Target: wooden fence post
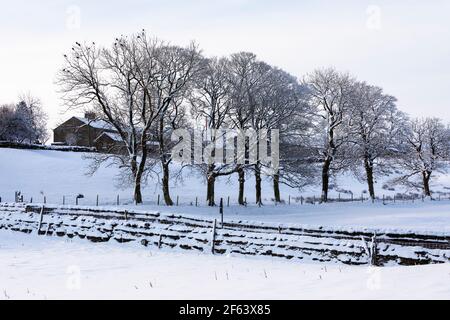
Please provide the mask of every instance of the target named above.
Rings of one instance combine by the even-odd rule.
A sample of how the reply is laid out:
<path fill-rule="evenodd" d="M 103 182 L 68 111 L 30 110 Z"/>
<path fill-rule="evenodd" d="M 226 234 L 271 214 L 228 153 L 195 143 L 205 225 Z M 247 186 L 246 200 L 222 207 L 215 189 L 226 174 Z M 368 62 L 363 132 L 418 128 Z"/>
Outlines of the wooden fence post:
<path fill-rule="evenodd" d="M 176 206 L 180 205 L 179 204 L 179 197 L 177 194 L 176 202 Z"/>
<path fill-rule="evenodd" d="M 160 203 L 160 194 L 158 194 L 157 200 L 157 204 L 159 207 Z"/>
<path fill-rule="evenodd" d="M 78 196 L 76 196 L 76 204 L 78 207 Z M 44 201 L 44 203 L 45 203 L 45 202 Z"/>
<path fill-rule="evenodd" d="M 219 212 L 221 216 L 221 228 L 223 228 L 223 217 L 224 211 L 223 198 L 220 198 L 220 201 Z"/>
<path fill-rule="evenodd" d="M 302 206 L 304 201 L 304 200 L 303 196 L 300 197 L 301 203 Z"/>
<path fill-rule="evenodd" d="M 198 205 L 198 197 L 196 197 L 195 204 L 196 208 Z"/>
<path fill-rule="evenodd" d="M 43 220 L 44 208 L 44 204 L 41 208 L 40 214 L 40 218 L 37 232 L 39 236 L 39 234 L 42 224 Z"/>
<path fill-rule="evenodd" d="M 99 196 L 97 193 L 96 200 L 96 206 L 100 205 L 99 204 Z"/>
<path fill-rule="evenodd" d="M 63 195 L 63 205 L 65 205 L 65 195 Z"/>
<path fill-rule="evenodd" d="M 46 196 L 44 196 L 44 204 L 46 204 Z"/>
<path fill-rule="evenodd" d="M 289 194 L 288 199 L 288 203 L 290 206 L 291 202 L 291 197 Z"/>
<path fill-rule="evenodd" d="M 159 235 L 158 245 L 158 249 L 160 249 L 162 244 L 162 234 Z"/>
<path fill-rule="evenodd" d="M 371 250 L 371 265 L 376 266 L 377 264 L 377 240 L 376 235 L 375 233 L 372 239 Z"/>
<path fill-rule="evenodd" d="M 216 232 L 216 220 L 215 218 L 213 223 L 212 240 L 212 248 L 211 246 L 212 254 L 216 253 L 215 252 L 215 248 Z"/>
<path fill-rule="evenodd" d="M 228 196 L 227 199 L 227 207 L 229 207 L 230 203 L 230 196 Z"/>
<path fill-rule="evenodd" d="M 117 206 L 118 205 L 120 204 L 120 200 L 119 195 L 117 195 L 116 202 Z"/>

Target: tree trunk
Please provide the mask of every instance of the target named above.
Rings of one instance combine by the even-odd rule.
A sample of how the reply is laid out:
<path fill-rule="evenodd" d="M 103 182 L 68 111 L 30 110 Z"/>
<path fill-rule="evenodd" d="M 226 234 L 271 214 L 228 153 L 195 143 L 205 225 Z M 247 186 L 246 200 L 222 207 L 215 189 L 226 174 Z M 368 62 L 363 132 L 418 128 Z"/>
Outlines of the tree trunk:
<path fill-rule="evenodd" d="M 373 170 L 373 163 L 367 158 L 365 159 L 364 160 L 364 164 L 366 173 L 368 188 L 370 197 L 373 199 L 375 199 L 374 183 Z"/>
<path fill-rule="evenodd" d="M 136 204 L 142 204 L 143 200 L 141 190 L 141 183 L 143 174 L 145 171 L 146 162 L 147 156 L 147 148 L 145 140 L 141 139 L 141 143 L 140 144 L 142 152 L 142 155 L 139 163 L 137 166 L 137 156 L 133 156 L 133 161 L 137 167 L 137 168 L 131 171 L 136 172 L 135 177 L 135 184 L 134 199 Z"/>
<path fill-rule="evenodd" d="M 281 201 L 280 191 L 279 184 L 279 175 L 278 173 L 273 176 L 273 182 L 274 194 L 274 198 L 275 202 L 280 203 Z"/>
<path fill-rule="evenodd" d="M 244 191 L 245 185 L 245 172 L 243 169 L 239 169 L 238 171 L 239 181 L 239 190 L 238 201 L 239 205 L 245 205 Z"/>
<path fill-rule="evenodd" d="M 172 206 L 173 202 L 170 196 L 169 182 L 170 176 L 170 170 L 169 165 L 170 161 L 167 160 L 167 157 L 165 148 L 164 133 L 163 135 L 164 129 L 164 119 L 162 115 L 159 120 L 159 125 L 158 138 L 159 146 L 160 160 L 163 172 L 162 184 L 162 188 L 164 200 L 167 206 Z"/>
<path fill-rule="evenodd" d="M 132 174 L 133 174 L 134 182 L 134 200 L 136 204 L 138 204 L 142 203 L 141 183 L 142 177 L 142 173 L 140 173 L 138 167 L 137 158 L 136 156 L 132 156 L 130 161 Z"/>
<path fill-rule="evenodd" d="M 423 185 L 424 195 L 427 197 L 431 197 L 431 192 L 429 183 L 430 181 L 431 176 L 431 172 L 427 171 L 423 171 L 422 173 L 423 179 Z"/>
<path fill-rule="evenodd" d="M 172 206 L 173 204 L 173 202 L 170 196 L 169 183 L 169 163 L 165 162 L 162 162 L 163 174 L 162 183 L 163 195 L 165 202 L 167 206 Z"/>
<path fill-rule="evenodd" d="M 255 192 L 256 204 L 258 205 L 262 205 L 262 198 L 261 193 L 262 195 L 261 186 L 261 169 L 259 164 L 258 162 L 255 166 L 255 188 L 256 194 Z"/>
<path fill-rule="evenodd" d="M 141 184 L 142 176 L 142 172 L 138 171 L 135 178 L 134 196 L 134 200 L 136 204 L 142 204 L 143 200 L 142 201 Z"/>
<path fill-rule="evenodd" d="M 328 157 L 327 157 L 323 165 L 322 170 L 322 191 L 321 202 L 328 202 L 329 181 L 329 173 L 332 160 L 332 158 Z"/>
<path fill-rule="evenodd" d="M 214 173 L 210 172 L 208 175 L 207 180 L 207 198 L 208 206 L 215 206 L 215 194 L 214 196 L 215 181 L 216 177 L 215 177 Z"/>

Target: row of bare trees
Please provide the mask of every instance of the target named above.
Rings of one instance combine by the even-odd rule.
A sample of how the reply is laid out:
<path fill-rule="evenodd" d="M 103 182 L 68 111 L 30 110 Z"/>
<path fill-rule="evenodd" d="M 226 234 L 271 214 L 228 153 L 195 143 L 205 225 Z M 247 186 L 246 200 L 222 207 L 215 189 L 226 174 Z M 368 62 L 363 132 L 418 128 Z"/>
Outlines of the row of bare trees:
<path fill-rule="evenodd" d="M 444 172 L 450 159 L 450 130 L 439 118 L 412 119 L 397 109 L 395 97 L 384 93 L 382 89 L 356 80 L 346 73 L 340 73 L 333 69 L 317 70 L 307 78 L 306 83 L 309 88 L 310 102 L 322 119 L 317 125 L 325 130 L 323 137 L 325 142 L 321 151 L 322 173 L 322 200 L 327 202 L 330 176 L 344 170 L 352 170 L 361 181 L 366 181 L 370 198 L 375 199 L 375 182 L 378 177 L 398 171 L 391 180 L 393 184 L 402 184 L 416 189 L 421 188 L 426 196 L 431 196 L 430 180 L 433 173 Z M 320 151 L 320 140 L 317 146 Z"/>
<path fill-rule="evenodd" d="M 201 163 L 185 163 L 203 174 L 207 183 L 206 198 L 210 206 L 215 205 L 215 182 L 218 177 L 235 175 L 238 181 L 238 202 L 245 205 L 245 181 L 250 176 L 254 176 L 256 203 L 262 204 L 262 178 L 267 175 L 273 182 L 274 201 L 281 202 L 280 183 L 299 188 L 322 181 L 322 202 L 328 201 L 331 177 L 344 170 L 351 170 L 361 179 L 366 180 L 371 198 L 376 197 L 374 185 L 377 177 L 399 166 L 405 174 L 396 176 L 396 183 L 413 184 L 414 177 L 421 176 L 424 193 L 431 196 L 429 184 L 433 172 L 443 169 L 448 158 L 449 130 L 439 119 L 413 120 L 396 108 L 396 98 L 384 93 L 382 89 L 357 80 L 348 74 L 339 72 L 332 68 L 316 70 L 301 81 L 285 71 L 261 61 L 252 53 L 242 52 L 219 58 L 205 58 L 195 43 L 182 48 L 149 36 L 143 31 L 138 34 L 117 38 L 111 47 L 100 47 L 95 44 L 76 44 L 65 57 L 65 65 L 59 73 L 58 80 L 64 100 L 69 107 L 93 110 L 116 129 L 126 147 L 126 154 L 96 154 L 92 167 L 94 171 L 106 160 L 115 162 L 121 169 L 122 176 L 134 184 L 134 201 L 141 204 L 143 200 L 141 189 L 148 175 L 157 172 L 162 175 L 161 182 L 165 203 L 171 206 L 170 183 L 173 175 L 178 176 L 180 166 L 173 166 L 171 150 L 178 142 L 171 139 L 174 130 L 183 129 L 190 131 L 199 127 L 204 131 L 199 142 L 207 147 Z M 239 133 L 250 129 L 258 133 L 272 129 L 279 129 L 280 166 L 278 170 L 270 172 L 264 162 L 247 160 L 247 151 L 257 147 L 244 138 L 246 151 L 242 162 L 238 154 L 234 154 L 234 162 L 217 161 L 218 156 L 223 159 L 218 141 L 224 141 L 222 129 L 232 129 Z"/>

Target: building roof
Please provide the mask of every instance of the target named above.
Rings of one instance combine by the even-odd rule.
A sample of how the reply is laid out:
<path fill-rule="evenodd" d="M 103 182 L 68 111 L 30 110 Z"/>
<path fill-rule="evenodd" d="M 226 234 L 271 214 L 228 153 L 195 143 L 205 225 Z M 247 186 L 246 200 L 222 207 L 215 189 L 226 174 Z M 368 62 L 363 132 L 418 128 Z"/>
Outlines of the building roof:
<path fill-rule="evenodd" d="M 111 130 L 116 131 L 116 129 L 109 123 L 103 120 L 90 120 L 86 118 L 80 117 L 73 117 L 80 121 L 94 128 L 106 130 Z"/>
<path fill-rule="evenodd" d="M 113 140 L 113 141 L 122 142 L 122 139 L 120 135 L 121 134 L 108 132 L 103 132 L 100 136 L 95 139 L 96 142 L 100 138 L 105 135 Z"/>

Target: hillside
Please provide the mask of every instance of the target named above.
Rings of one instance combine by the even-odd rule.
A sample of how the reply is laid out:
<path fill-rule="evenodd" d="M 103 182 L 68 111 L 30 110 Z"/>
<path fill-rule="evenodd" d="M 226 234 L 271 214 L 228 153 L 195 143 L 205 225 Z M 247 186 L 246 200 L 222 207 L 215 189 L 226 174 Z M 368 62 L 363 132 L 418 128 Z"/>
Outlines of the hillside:
<path fill-rule="evenodd" d="M 320 196 L 319 187 L 311 187 L 305 190 L 296 190 L 282 185 L 282 197 L 287 203 L 276 207 L 271 201 L 272 195 L 271 182 L 268 180 L 263 183 L 264 206 L 260 208 L 250 205 L 246 208 L 236 206 L 237 189 L 235 176 L 217 180 L 216 197 L 230 198 L 230 207 L 225 207 L 225 219 L 232 219 L 304 224 L 319 226 L 348 226 L 410 229 L 440 231 L 450 231 L 450 202 L 448 198 L 446 185 L 450 186 L 450 178 L 445 174 L 435 180 L 434 190 L 442 192 L 442 201 L 425 202 L 417 201 L 389 201 L 384 205 L 380 202 L 373 204 L 368 202 L 334 203 L 323 205 L 300 204 L 295 197 Z M 98 193 L 100 206 L 114 206 L 119 195 L 120 205 L 132 206 L 131 196 L 132 192 L 130 186 L 118 186 L 116 178 L 117 168 L 104 166 L 91 177 L 86 175 L 89 160 L 84 159 L 83 154 L 79 153 L 39 150 L 0 149 L 0 195 L 4 203 L 14 201 L 14 191 L 22 191 L 25 201 L 43 202 L 45 196 L 47 203 L 62 204 L 63 196 L 67 204 L 73 205 L 77 194 L 83 194 L 84 198 L 79 200 L 79 205 L 94 205 Z M 218 216 L 218 209 L 205 207 L 204 196 L 206 187 L 203 178 L 191 171 L 185 170 L 181 181 L 172 182 L 172 196 L 175 200 L 178 195 L 180 206 L 168 207 L 155 205 L 160 191 L 157 175 L 151 178 L 144 190 L 145 204 L 139 208 L 192 215 L 209 215 Z M 331 197 L 338 199 L 340 190 L 342 199 L 349 199 L 350 195 L 342 190 L 351 190 L 358 199 L 366 187 L 350 175 L 343 175 L 337 178 L 337 188 L 331 192 Z M 406 191 L 398 188 L 390 191 L 382 189 L 384 181 L 377 181 L 377 194 L 391 196 L 397 193 Z M 253 177 L 248 177 L 246 192 L 248 203 L 252 203 L 254 199 L 253 192 L 254 188 Z M 287 204 L 289 195 L 291 196 L 291 205 Z M 197 196 L 199 207 L 194 205 Z"/>

